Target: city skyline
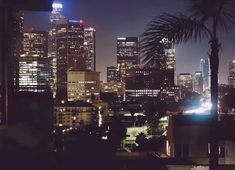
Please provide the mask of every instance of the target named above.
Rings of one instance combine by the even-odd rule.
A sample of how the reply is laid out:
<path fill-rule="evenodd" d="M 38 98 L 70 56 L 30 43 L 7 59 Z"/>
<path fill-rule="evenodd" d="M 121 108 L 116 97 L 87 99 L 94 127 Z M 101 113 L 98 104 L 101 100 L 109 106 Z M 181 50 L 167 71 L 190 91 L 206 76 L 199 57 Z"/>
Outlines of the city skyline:
<path fill-rule="evenodd" d="M 120 37 L 135 36 L 139 36 L 144 30 L 153 17 L 159 15 L 164 12 L 174 13 L 187 11 L 187 0 L 181 0 L 176 2 L 166 1 L 160 1 L 149 0 L 144 3 L 140 0 L 133 2 L 133 0 L 126 2 L 122 0 L 118 2 L 111 2 L 106 0 L 102 0 L 102 3 L 98 3 L 93 0 L 78 0 L 80 1 L 71 0 L 67 2 L 63 0 L 58 1 L 64 4 L 63 15 L 71 19 L 83 19 L 86 26 L 90 26 L 96 28 L 97 40 L 97 71 L 101 72 L 101 80 L 106 81 L 106 67 L 111 66 L 116 66 L 116 38 Z M 201 42 L 196 44 L 192 43 L 182 44 L 176 47 L 176 73 L 187 72 L 193 73 L 199 70 L 200 64 L 200 59 L 206 57 L 210 51 L 207 39 Z M 219 75 L 219 82 L 227 84 L 228 66 L 229 61 L 232 60 L 235 52 L 232 47 L 234 46 L 233 37 L 235 35 L 235 31 L 231 31 L 229 34 L 225 34 L 221 40 L 223 49 L 220 56 L 221 57 Z M 26 28 L 34 27 L 36 29 L 44 29 L 48 30 L 49 24 L 49 13 L 47 12 L 39 13 L 25 12 L 25 24 Z M 34 22 L 35 16 L 38 20 L 37 24 Z"/>

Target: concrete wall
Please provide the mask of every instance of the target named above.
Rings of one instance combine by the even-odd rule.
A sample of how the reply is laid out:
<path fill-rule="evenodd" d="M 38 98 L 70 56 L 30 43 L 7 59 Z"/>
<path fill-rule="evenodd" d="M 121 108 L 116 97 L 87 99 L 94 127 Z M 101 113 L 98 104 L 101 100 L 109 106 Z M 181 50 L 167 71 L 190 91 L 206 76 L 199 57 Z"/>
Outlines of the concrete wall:
<path fill-rule="evenodd" d="M 235 143 L 228 141 L 226 141 L 225 144 L 225 164 L 235 164 Z"/>

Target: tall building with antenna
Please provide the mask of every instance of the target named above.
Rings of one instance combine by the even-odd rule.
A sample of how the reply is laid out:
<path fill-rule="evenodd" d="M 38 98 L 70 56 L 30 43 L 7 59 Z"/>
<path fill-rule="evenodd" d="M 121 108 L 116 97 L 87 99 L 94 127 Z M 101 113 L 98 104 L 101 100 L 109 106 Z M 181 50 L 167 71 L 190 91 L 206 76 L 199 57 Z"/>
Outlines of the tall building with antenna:
<path fill-rule="evenodd" d="M 52 78 L 50 82 L 52 90 L 55 96 L 56 91 L 57 87 L 56 85 L 57 83 L 57 45 L 56 32 L 56 28 L 59 23 L 61 23 L 66 22 L 66 18 L 62 15 L 63 6 L 64 5 L 58 2 L 54 2 L 52 5 L 53 10 L 52 11 L 50 15 L 50 28 L 48 36 L 48 55 L 51 59 L 52 57 Z"/>
<path fill-rule="evenodd" d="M 84 47 L 84 25 L 83 20 L 69 20 L 65 23 L 59 24 L 56 27 L 56 43 L 57 57 L 57 87 L 56 98 L 59 100 L 67 100 L 67 72 L 71 70 L 85 70 L 86 68 L 85 62 Z"/>

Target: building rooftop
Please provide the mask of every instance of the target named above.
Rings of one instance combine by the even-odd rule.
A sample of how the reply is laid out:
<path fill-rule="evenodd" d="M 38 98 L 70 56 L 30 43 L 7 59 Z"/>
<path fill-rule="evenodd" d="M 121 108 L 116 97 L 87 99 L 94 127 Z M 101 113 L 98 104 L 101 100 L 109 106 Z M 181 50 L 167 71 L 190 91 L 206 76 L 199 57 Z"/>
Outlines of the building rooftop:
<path fill-rule="evenodd" d="M 92 107 L 94 106 L 90 103 L 81 101 L 64 101 L 66 102 L 56 103 L 55 102 L 55 106 L 58 107 L 64 107 L 62 106 L 69 107 Z"/>

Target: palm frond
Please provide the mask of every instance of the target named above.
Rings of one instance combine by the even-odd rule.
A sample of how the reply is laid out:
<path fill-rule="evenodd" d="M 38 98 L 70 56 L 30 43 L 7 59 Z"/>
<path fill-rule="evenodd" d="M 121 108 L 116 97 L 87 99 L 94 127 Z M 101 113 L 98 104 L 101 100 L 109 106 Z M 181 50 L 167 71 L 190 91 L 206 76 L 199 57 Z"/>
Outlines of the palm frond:
<path fill-rule="evenodd" d="M 163 15 L 156 17 L 149 23 L 147 28 L 143 34 L 141 36 L 140 44 L 141 52 L 141 56 L 145 62 L 150 60 L 151 59 L 164 49 L 164 44 L 162 44 L 162 39 L 166 38 L 172 42 L 172 43 L 177 44 L 191 40 L 197 41 L 202 39 L 205 35 L 206 36 L 210 35 L 210 32 L 205 25 L 199 21 L 190 17 L 188 17 L 182 14 L 170 15 L 172 14 L 163 14 Z"/>
<path fill-rule="evenodd" d="M 223 28 L 227 29 L 234 25 L 235 25 L 235 0 L 190 0 L 192 1 L 192 5 L 190 9 L 190 10 L 193 14 L 193 16 L 197 18 L 202 22 L 204 23 L 209 20 L 215 18 L 217 18 L 218 24 Z"/>
<path fill-rule="evenodd" d="M 235 0 L 222 0 L 224 1 L 221 5 L 220 12 L 219 10 L 218 17 L 218 21 L 221 27 L 226 29 L 230 28 L 230 27 L 235 25 Z"/>

